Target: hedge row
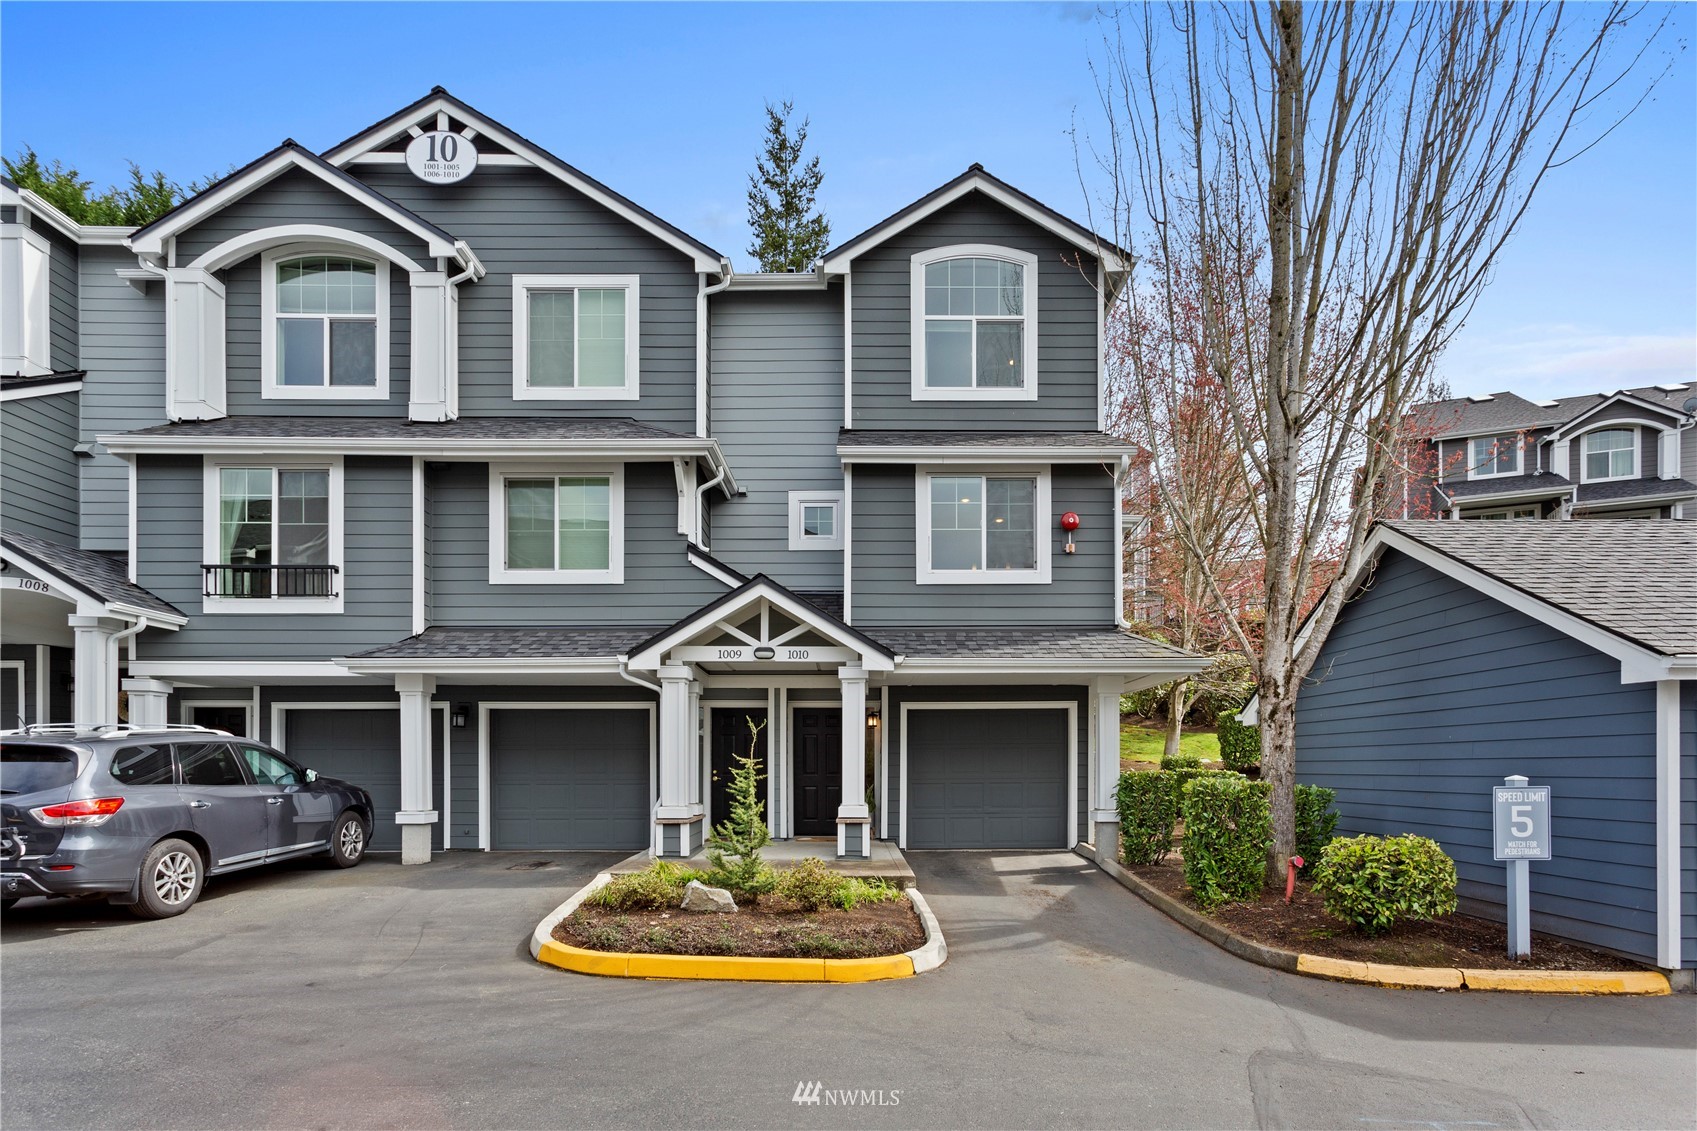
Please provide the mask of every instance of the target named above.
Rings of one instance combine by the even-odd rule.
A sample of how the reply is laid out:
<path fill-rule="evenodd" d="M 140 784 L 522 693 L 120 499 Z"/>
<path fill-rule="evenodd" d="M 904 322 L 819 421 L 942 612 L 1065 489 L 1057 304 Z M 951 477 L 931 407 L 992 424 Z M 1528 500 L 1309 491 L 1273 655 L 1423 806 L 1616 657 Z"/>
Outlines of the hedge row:
<path fill-rule="evenodd" d="M 1218 739 L 1222 763 L 1227 769 L 1243 771 L 1258 767 L 1261 760 L 1261 737 L 1258 727 L 1244 724 L 1238 720 L 1236 712 L 1227 711 L 1219 714 L 1216 720 Z"/>

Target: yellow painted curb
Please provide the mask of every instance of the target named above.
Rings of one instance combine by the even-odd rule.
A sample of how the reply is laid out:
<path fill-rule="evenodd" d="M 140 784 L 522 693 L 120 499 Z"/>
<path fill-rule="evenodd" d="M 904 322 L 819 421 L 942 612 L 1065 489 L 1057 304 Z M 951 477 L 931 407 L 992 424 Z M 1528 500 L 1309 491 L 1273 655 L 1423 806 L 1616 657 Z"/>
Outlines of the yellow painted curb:
<path fill-rule="evenodd" d="M 890 956 L 856 959 L 824 959 L 824 980 L 828 982 L 865 982 L 909 977 L 915 974 L 913 959 L 906 953 Z"/>
<path fill-rule="evenodd" d="M 1649 971 L 1617 971 L 1613 972 L 1482 970 L 1467 969 L 1461 971 L 1468 989 L 1571 994 L 1624 994 L 1657 996 L 1671 994 L 1671 988 L 1665 974 Z"/>
<path fill-rule="evenodd" d="M 1296 972 L 1336 980 L 1366 983 L 1390 987 L 1448 989 L 1461 989 L 1464 985 L 1463 972 L 1454 968 L 1426 968 L 1337 959 L 1307 954 L 1298 954 Z"/>
<path fill-rule="evenodd" d="M 551 940 L 543 944 L 536 957 L 539 961 L 570 971 L 601 976 L 670 979 L 853 983 L 909 977 L 914 975 L 913 961 L 907 954 L 863 959 L 816 959 L 667 955 L 592 951 Z"/>

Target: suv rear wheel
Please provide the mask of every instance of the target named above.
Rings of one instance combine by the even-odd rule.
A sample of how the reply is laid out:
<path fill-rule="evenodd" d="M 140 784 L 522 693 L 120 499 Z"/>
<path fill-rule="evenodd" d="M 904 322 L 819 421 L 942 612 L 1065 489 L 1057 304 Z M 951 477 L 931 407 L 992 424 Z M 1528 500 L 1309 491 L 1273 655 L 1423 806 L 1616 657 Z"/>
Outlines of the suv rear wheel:
<path fill-rule="evenodd" d="M 198 852 L 187 842 L 176 839 L 166 839 L 154 845 L 145 858 L 141 868 L 137 903 L 131 906 L 132 913 L 142 918 L 159 919 L 175 916 L 187 911 L 198 899 L 204 884 L 204 867 Z"/>
<path fill-rule="evenodd" d="M 358 813 L 349 810 L 343 812 L 335 824 L 331 839 L 331 859 L 335 866 L 342 868 L 353 867 L 361 862 L 365 854 L 368 841 L 368 831 L 365 821 Z"/>

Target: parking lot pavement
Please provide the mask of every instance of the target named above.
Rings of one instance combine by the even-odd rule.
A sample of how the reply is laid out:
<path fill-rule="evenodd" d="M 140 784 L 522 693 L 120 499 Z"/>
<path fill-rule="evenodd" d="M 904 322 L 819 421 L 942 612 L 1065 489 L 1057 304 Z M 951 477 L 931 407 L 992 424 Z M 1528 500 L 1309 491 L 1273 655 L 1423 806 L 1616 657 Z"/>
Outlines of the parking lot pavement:
<path fill-rule="evenodd" d="M 571 975 L 531 963 L 524 946 L 535 921 L 619 854 L 450 854 L 427 866 L 403 867 L 379 855 L 347 873 L 299 863 L 213 881 L 201 903 L 183 918 L 148 924 L 104 905 L 22 902 L 0 930 L 0 1122 L 10 1127 L 555 1127 L 559 1126 L 1680 1127 L 1697 1125 L 1697 1003 L 1692 998 L 1590 999 L 1396 991 L 1318 982 L 1243 964 L 1172 924 L 1071 854 L 911 853 L 912 864 L 948 935 L 951 959 L 940 971 L 904 981 L 843 986 L 633 982 Z"/>

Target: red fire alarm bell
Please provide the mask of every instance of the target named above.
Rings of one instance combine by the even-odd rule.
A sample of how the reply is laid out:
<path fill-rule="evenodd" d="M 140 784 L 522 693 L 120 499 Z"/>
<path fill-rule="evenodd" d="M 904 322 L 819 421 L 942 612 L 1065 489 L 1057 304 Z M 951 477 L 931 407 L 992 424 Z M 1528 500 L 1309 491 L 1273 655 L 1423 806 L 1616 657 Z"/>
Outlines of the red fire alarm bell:
<path fill-rule="evenodd" d="M 1060 526 L 1068 533 L 1064 549 L 1065 554 L 1075 554 L 1075 547 L 1072 537 L 1072 532 L 1079 528 L 1081 524 L 1080 518 L 1076 512 L 1067 511 L 1060 517 Z"/>

